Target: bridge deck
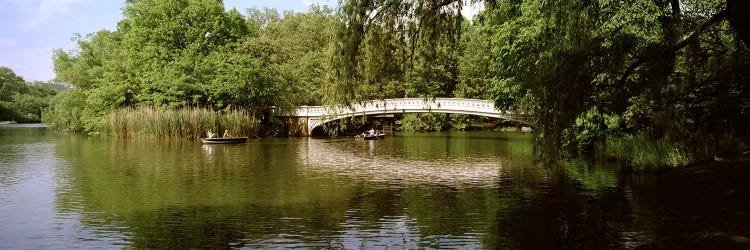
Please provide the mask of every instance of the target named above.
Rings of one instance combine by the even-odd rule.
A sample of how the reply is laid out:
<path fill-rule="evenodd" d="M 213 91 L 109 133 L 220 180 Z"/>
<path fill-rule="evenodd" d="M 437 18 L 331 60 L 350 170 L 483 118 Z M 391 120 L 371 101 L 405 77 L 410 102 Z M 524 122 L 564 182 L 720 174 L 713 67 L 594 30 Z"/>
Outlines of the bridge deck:
<path fill-rule="evenodd" d="M 354 116 L 405 113 L 443 113 L 475 115 L 497 118 L 514 121 L 526 124 L 531 124 L 529 121 L 529 115 L 522 113 L 516 113 L 509 111 L 503 111 L 496 109 L 493 103 L 486 100 L 454 98 L 398 98 L 394 99 L 374 100 L 362 102 L 349 106 L 302 106 L 298 107 L 288 116 L 293 117 L 308 118 L 308 135 L 316 127 L 328 122 Z"/>

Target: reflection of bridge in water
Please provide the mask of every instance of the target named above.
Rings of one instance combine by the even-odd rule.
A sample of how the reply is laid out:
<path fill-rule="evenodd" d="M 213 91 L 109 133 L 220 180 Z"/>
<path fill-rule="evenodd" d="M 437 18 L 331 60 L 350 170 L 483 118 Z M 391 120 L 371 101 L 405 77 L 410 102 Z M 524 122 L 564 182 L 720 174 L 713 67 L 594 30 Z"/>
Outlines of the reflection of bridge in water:
<path fill-rule="evenodd" d="M 379 141 L 361 141 L 349 140 L 329 141 L 309 138 L 307 147 L 301 146 L 298 153 L 299 161 L 307 166 L 307 170 L 318 172 L 327 172 L 360 180 L 389 185 L 426 184 L 457 187 L 462 186 L 497 186 L 502 168 L 502 160 L 495 158 L 436 159 L 411 159 L 380 153 Z"/>

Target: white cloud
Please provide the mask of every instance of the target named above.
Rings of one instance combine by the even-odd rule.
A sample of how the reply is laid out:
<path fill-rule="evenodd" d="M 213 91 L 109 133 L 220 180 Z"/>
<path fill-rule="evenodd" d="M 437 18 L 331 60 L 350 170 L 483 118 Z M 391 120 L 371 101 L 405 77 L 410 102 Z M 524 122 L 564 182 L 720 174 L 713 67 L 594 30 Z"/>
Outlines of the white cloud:
<path fill-rule="evenodd" d="M 21 28 L 25 30 L 29 30 L 37 27 L 46 23 L 54 16 L 58 14 L 66 14 L 70 12 L 70 7 L 75 4 L 79 3 L 83 0 L 41 0 L 32 7 L 33 11 L 29 20 L 21 25 Z"/>

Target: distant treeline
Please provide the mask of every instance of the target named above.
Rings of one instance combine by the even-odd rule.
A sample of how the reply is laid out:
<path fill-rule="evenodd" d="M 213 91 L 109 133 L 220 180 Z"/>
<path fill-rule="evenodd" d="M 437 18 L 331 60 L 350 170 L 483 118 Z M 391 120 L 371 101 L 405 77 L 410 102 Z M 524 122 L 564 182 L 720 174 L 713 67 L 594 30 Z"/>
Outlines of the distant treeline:
<path fill-rule="evenodd" d="M 0 121 L 15 121 L 21 123 L 41 122 L 42 113 L 48 106 L 51 98 L 56 94 L 56 91 L 64 90 L 66 86 L 43 82 L 35 82 L 31 83 L 26 81 L 21 77 L 16 75 L 10 68 L 0 66 Z"/>

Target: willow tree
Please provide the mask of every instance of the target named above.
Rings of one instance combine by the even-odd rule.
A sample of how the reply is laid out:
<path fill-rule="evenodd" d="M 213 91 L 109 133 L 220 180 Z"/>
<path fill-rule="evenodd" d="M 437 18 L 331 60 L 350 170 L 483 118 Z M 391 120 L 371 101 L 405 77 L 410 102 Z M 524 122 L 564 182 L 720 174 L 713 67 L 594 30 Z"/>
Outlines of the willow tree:
<path fill-rule="evenodd" d="M 716 126 L 738 124 L 730 120 L 743 116 L 748 111 L 739 104 L 747 101 L 748 54 L 746 45 L 748 17 L 741 11 L 747 9 L 746 1 L 655 0 L 651 1 L 570 0 L 552 1 L 529 0 L 483 0 L 485 9 L 475 21 L 485 28 L 491 43 L 484 50 L 490 57 L 485 94 L 501 108 L 516 109 L 529 108 L 536 116 L 539 151 L 544 158 L 553 159 L 570 150 L 560 149 L 587 149 L 591 143 L 604 140 L 609 132 L 624 128 L 648 138 L 666 138 L 686 142 L 691 140 L 689 130 L 709 131 Z M 340 102 L 350 102 L 361 97 L 356 91 L 364 78 L 361 64 L 372 64 L 363 59 L 368 32 L 379 27 L 399 27 L 397 23 L 404 22 L 408 28 L 388 30 L 411 45 L 408 62 L 427 62 L 427 66 L 414 64 L 407 65 L 407 69 L 432 78 L 440 75 L 430 70 L 430 63 L 435 61 L 430 52 L 444 50 L 434 41 L 461 41 L 460 12 L 465 3 L 460 0 L 341 0 L 337 70 L 339 78 L 337 97 Z M 444 95 L 451 86 L 442 85 L 444 81 L 419 81 L 422 95 Z M 462 62 L 467 63 L 467 54 L 461 54 Z M 407 79 L 405 89 L 415 85 Z M 444 72 L 451 72 L 450 67 L 443 67 Z M 458 79 L 467 79 L 459 74 Z"/>
<path fill-rule="evenodd" d="M 334 65 L 338 82 L 332 88 L 330 99 L 336 102 L 350 103 L 355 101 L 375 98 L 396 97 L 430 97 L 451 95 L 458 82 L 458 55 L 461 25 L 464 20 L 460 13 L 464 3 L 460 1 L 413 1 L 375 0 L 373 1 L 341 1 L 339 11 L 340 25 L 337 36 L 338 42 L 336 49 L 337 55 Z"/>

